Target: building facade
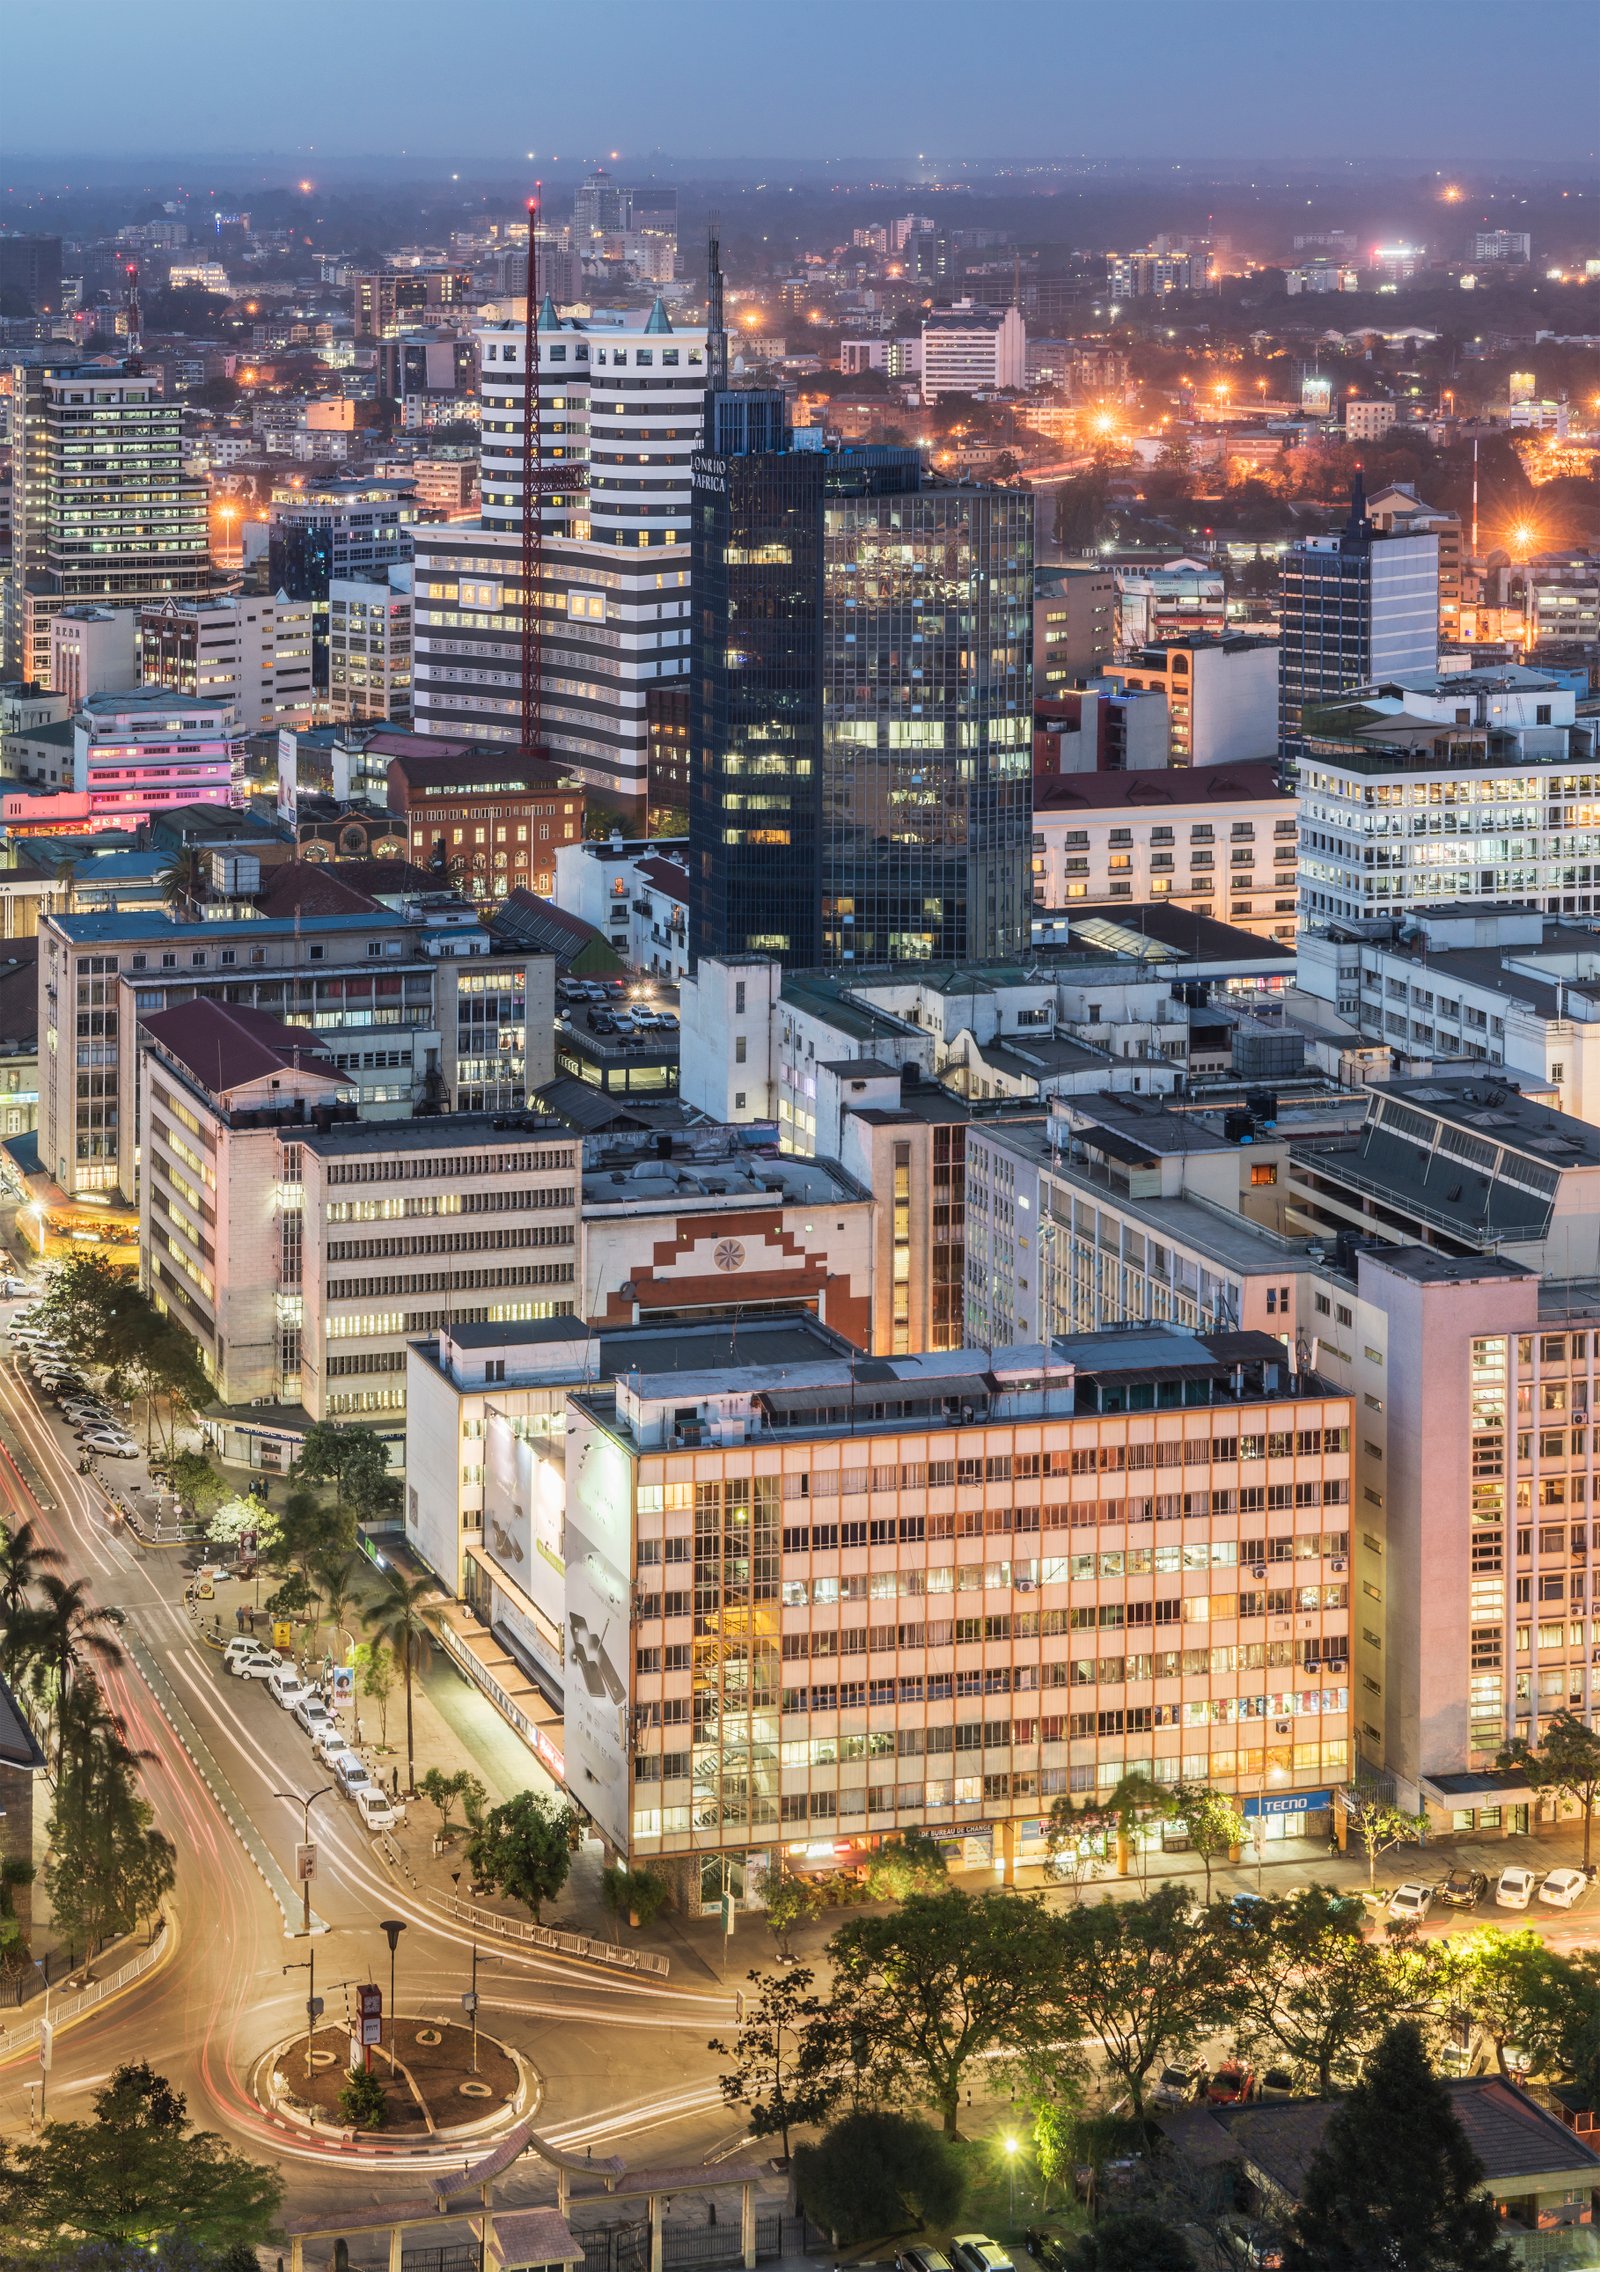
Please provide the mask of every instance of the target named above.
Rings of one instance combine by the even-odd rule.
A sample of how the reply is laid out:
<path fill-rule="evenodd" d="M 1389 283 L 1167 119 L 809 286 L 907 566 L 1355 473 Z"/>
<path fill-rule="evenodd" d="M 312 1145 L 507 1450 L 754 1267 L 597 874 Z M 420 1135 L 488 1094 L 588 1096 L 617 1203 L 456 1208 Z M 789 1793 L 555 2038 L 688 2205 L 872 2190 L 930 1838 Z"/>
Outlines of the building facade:
<path fill-rule="evenodd" d="M 409 858 L 420 867 L 432 868 L 477 906 L 487 907 L 503 900 L 514 889 L 532 889 L 548 897 L 554 892 L 556 851 L 581 839 L 585 797 L 579 784 L 561 768 L 507 753 L 439 749 L 435 754 L 418 736 L 416 752 L 391 756 L 388 769 L 388 809 L 401 818 L 409 840 Z"/>
<path fill-rule="evenodd" d="M 1124 691 L 1159 691 L 1166 695 L 1170 725 L 1170 764 L 1195 768 L 1247 762 L 1272 755 L 1276 745 L 1280 653 L 1275 641 L 1250 636 L 1189 633 L 1137 649 L 1102 673 L 1105 683 Z"/>
<path fill-rule="evenodd" d="M 140 609 L 137 621 L 140 681 L 229 707 L 237 734 L 246 735 L 275 730 L 279 725 L 310 724 L 313 704 L 313 603 L 250 594 L 234 596 L 170 600 Z"/>
<path fill-rule="evenodd" d="M 1292 762 L 1299 746 L 1303 713 L 1383 676 L 1438 668 L 1439 539 L 1432 531 L 1407 534 L 1376 532 L 1365 518 L 1364 501 L 1358 492 L 1347 524 L 1337 536 L 1307 538 L 1287 548 L 1281 567 L 1278 730 L 1280 755 Z"/>

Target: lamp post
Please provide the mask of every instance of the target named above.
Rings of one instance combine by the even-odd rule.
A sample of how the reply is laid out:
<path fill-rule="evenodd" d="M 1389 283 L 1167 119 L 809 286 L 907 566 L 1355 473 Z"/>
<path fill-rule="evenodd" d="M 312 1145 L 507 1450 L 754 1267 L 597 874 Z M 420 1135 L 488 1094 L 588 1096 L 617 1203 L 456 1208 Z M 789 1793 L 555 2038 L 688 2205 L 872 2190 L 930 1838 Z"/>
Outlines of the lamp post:
<path fill-rule="evenodd" d="M 478 2070 L 477 2014 L 478 2010 L 478 1998 L 476 1980 L 478 1961 L 478 1950 L 474 1925 L 471 1953 L 471 1982 L 469 1992 L 462 1998 L 463 2006 L 470 2016 L 472 2041 L 472 2071 L 475 2075 Z M 460 1869 L 451 1873 L 453 1883 L 459 1895 Z"/>
<path fill-rule="evenodd" d="M 313 2070 L 313 2046 L 315 2026 L 323 2007 L 315 1992 L 315 1949 L 313 1943 L 308 1950 L 308 1957 L 303 1963 L 295 1962 L 284 1965 L 282 1969 L 285 1974 L 292 1969 L 308 1969 L 308 1989 L 306 2001 L 307 2027 L 306 2050 L 306 2075 L 309 2084 Z"/>
<path fill-rule="evenodd" d="M 380 1926 L 386 1937 L 390 1954 L 391 1988 L 389 2004 L 389 2051 L 392 2073 L 396 2065 L 396 2054 L 394 2040 L 396 2019 L 395 1998 L 395 1958 L 399 1936 L 406 1928 L 404 1921 L 391 1918 L 380 1920 Z"/>
<path fill-rule="evenodd" d="M 291 1804 L 300 1804 L 303 1809 L 303 1826 L 302 1849 L 310 1849 L 309 1826 L 309 1813 L 311 1805 L 318 1799 L 332 1792 L 335 1786 L 325 1786 L 306 1797 L 282 1791 L 275 1792 L 274 1796 Z M 303 1918 L 302 1931 L 309 1935 L 311 1928 L 310 1905 L 310 1883 L 314 1868 L 314 1849 L 310 1856 L 312 1870 L 302 1869 Z"/>
<path fill-rule="evenodd" d="M 1011 2221 L 1015 2222 L 1015 2178 L 1018 2141 L 1016 2136 L 1007 2134 L 1002 2141 L 1007 2164 L 1009 2193 L 1009 2214 Z"/>

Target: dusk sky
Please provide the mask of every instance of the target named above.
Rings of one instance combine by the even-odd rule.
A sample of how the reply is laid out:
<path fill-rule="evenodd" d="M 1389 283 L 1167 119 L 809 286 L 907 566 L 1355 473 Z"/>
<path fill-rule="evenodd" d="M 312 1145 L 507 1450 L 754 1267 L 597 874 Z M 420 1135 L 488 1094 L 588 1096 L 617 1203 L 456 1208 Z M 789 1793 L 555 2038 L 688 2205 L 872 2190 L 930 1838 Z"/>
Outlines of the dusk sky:
<path fill-rule="evenodd" d="M 557 5 L 527 0 L 278 0 L 270 10 L 221 10 L 210 0 L 79 0 L 69 13 L 25 3 L 8 11 L 6 83 L 0 106 L 5 156 L 305 152 L 339 158 L 410 156 L 480 174 L 524 157 L 580 163 L 610 152 L 782 162 L 981 163 L 1067 158 L 1348 160 L 1397 170 L 1529 160 L 1593 164 L 1600 15 L 1590 0 L 1546 0 L 1519 17 L 1494 0 L 1340 0 L 1335 7 L 1291 9 L 1261 0 L 1148 0 L 1137 8 L 973 0 L 812 0 L 803 8 L 758 7 L 743 0 Z"/>

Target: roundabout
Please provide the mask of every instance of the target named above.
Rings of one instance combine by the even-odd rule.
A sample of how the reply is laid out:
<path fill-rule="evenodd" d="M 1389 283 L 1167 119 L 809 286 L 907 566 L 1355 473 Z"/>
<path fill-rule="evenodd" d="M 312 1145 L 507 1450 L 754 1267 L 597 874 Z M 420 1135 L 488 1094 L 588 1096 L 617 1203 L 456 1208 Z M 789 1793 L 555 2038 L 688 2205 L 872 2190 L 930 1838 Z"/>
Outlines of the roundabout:
<path fill-rule="evenodd" d="M 454 2022 L 400 2020 L 380 2044 L 362 2051 L 345 2025 L 324 2023 L 309 2039 L 303 2031 L 273 2047 L 257 2061 L 251 2079 L 253 2094 L 263 2110 L 305 2131 L 378 2147 L 386 2142 L 458 2146 L 463 2140 L 488 2141 L 515 2120 L 531 2115 L 539 2100 L 538 2075 L 522 2054 L 497 2039 Z M 369 2076 L 365 2112 L 355 2112 L 348 2097 L 352 2074 Z"/>

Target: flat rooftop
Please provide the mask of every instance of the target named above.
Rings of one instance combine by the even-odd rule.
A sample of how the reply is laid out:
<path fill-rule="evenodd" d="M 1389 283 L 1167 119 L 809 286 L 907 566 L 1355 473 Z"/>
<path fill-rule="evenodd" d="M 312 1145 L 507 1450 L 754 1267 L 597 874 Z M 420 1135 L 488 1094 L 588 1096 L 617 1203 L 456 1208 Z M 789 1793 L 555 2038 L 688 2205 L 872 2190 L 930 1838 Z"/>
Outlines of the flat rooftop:
<path fill-rule="evenodd" d="M 490 1144 L 513 1148 L 531 1143 L 576 1143 L 573 1133 L 558 1122 L 532 1116 L 485 1114 L 441 1114 L 404 1121 L 342 1123 L 326 1129 L 295 1124 L 294 1141 L 320 1156 L 362 1153 L 423 1153 Z"/>
<path fill-rule="evenodd" d="M 869 1196 L 843 1169 L 828 1161 L 792 1155 L 765 1156 L 745 1150 L 732 1149 L 717 1155 L 677 1159 L 643 1154 L 610 1161 L 603 1159 L 583 1171 L 584 1207 L 626 1212 L 638 1207 L 693 1207 L 701 1201 L 722 1199 L 769 1200 L 778 1205 L 818 1206 L 859 1201 Z"/>

